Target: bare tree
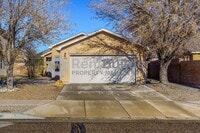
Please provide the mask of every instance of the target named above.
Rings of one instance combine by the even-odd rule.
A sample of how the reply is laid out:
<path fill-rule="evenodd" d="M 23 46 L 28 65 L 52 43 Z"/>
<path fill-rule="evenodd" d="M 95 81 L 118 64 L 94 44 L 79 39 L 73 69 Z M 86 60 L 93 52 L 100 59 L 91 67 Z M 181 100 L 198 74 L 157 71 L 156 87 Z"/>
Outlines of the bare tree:
<path fill-rule="evenodd" d="M 196 35 L 195 38 L 191 38 L 186 45 L 185 50 L 187 52 L 199 52 L 200 50 L 200 31 L 199 34 Z"/>
<path fill-rule="evenodd" d="M 29 73 L 27 73 L 29 78 L 33 78 L 35 76 L 36 62 L 37 53 L 35 49 L 36 48 L 31 45 L 27 45 L 24 49 L 23 52 L 24 50 L 25 56 L 25 64 L 27 68 L 27 72 Z"/>
<path fill-rule="evenodd" d="M 169 65 L 173 59 L 181 53 L 186 46 L 187 42 L 199 32 L 200 18 L 200 0 L 95 0 L 91 7 L 94 8 L 98 16 L 103 19 L 106 19 L 113 24 L 116 30 L 129 39 L 136 42 L 144 47 L 147 55 L 156 54 L 159 60 L 160 64 L 160 83 L 168 83 L 167 70 Z"/>
<path fill-rule="evenodd" d="M 48 43 L 58 34 L 61 29 L 68 27 L 66 19 L 66 15 L 63 9 L 65 8 L 66 4 L 66 0 L 55 0 L 57 1 L 51 0 L 0 0 L 0 29 L 4 32 L 1 32 L 1 37 L 0 50 L 4 58 L 4 62 L 7 67 L 7 89 L 13 89 L 13 66 L 19 52 L 22 48 L 28 44 L 41 44 Z"/>

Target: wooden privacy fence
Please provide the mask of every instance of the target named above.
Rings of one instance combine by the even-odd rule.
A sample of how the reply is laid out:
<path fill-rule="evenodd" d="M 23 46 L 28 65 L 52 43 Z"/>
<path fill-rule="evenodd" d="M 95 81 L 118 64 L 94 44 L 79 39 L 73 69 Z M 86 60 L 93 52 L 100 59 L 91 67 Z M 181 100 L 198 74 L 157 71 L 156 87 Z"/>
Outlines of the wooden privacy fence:
<path fill-rule="evenodd" d="M 183 84 L 191 85 L 195 85 L 199 86 L 200 84 L 200 61 L 180 61 L 182 62 L 175 61 L 171 61 L 173 62 L 169 65 L 168 72 L 168 78 L 170 82 L 178 83 Z M 157 61 L 152 61 L 148 66 L 148 78 L 157 79 L 159 79 L 159 62 Z"/>

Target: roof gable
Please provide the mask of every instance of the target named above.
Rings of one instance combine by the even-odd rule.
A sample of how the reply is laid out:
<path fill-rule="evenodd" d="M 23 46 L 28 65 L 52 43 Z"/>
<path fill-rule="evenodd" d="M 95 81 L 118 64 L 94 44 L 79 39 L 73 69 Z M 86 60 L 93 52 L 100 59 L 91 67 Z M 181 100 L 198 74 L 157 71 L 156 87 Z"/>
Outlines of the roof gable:
<path fill-rule="evenodd" d="M 66 39 L 67 40 L 64 40 L 53 45 L 48 48 L 51 49 L 52 49 L 52 48 L 60 46 L 64 44 L 65 43 L 67 43 L 81 37 L 86 36 L 86 34 L 84 33 L 80 33 L 76 35 Z"/>
<path fill-rule="evenodd" d="M 84 33 L 80 33 L 76 35 L 66 39 L 67 40 L 64 40 L 49 47 L 50 48 L 42 52 L 41 53 L 42 58 L 43 57 L 47 55 L 51 54 L 51 49 L 58 47 L 64 44 L 65 43 L 67 43 L 82 37 L 87 35 Z"/>
<path fill-rule="evenodd" d="M 84 40 L 94 36 L 98 34 L 103 32 L 104 33 L 111 35 L 120 39 L 122 39 L 126 41 L 129 41 L 126 38 L 120 35 L 105 29 L 101 29 L 97 31 L 89 34 L 81 33 L 78 34 L 67 39 L 53 45 L 48 48 L 51 50 L 53 48 L 54 48 L 58 51 L 60 51 L 65 48 L 70 46 L 76 43 Z M 43 57 L 50 54 L 51 52 L 51 51 L 47 51 L 49 52 L 46 52 L 42 55 Z M 142 46 L 138 45 L 136 46 L 140 46 L 140 47 Z"/>
<path fill-rule="evenodd" d="M 62 49 L 67 47 L 70 46 L 75 43 L 89 38 L 98 34 L 102 32 L 104 32 L 108 34 L 112 35 L 119 38 L 126 40 L 123 36 L 119 35 L 105 29 L 100 29 L 102 30 L 99 30 L 90 34 L 89 34 L 85 36 L 83 36 L 79 38 L 73 40 L 67 43 L 65 43 L 65 44 L 58 47 L 55 49 L 58 51 L 62 50 Z"/>

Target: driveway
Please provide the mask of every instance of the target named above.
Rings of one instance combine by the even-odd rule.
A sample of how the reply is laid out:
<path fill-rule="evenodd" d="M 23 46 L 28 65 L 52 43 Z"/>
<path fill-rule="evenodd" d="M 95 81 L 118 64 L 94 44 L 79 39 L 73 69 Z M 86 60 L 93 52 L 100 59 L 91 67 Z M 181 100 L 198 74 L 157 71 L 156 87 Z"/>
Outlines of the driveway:
<path fill-rule="evenodd" d="M 140 85 L 126 85 L 128 84 L 120 85 L 114 85 L 94 84 L 69 84 L 71 85 L 66 85 L 63 89 L 60 94 L 57 98 L 57 100 L 118 100 L 116 101 L 123 100 L 133 100 L 131 101 L 138 100 L 170 100 L 156 92 L 152 89 L 146 86 Z"/>
<path fill-rule="evenodd" d="M 93 84 L 70 84 L 65 86 L 57 98 L 57 100 L 47 104 L 37 107 L 25 112 L 25 114 L 29 114 L 47 118 L 55 118 L 84 119 L 103 120 L 107 119 L 116 120 L 122 120 L 145 119 L 200 119 L 199 111 L 200 113 L 200 108 L 191 109 L 189 108 L 184 108 L 177 102 L 169 99 L 159 93 L 148 87 L 144 85 L 131 85 L 123 84 L 119 85 Z"/>

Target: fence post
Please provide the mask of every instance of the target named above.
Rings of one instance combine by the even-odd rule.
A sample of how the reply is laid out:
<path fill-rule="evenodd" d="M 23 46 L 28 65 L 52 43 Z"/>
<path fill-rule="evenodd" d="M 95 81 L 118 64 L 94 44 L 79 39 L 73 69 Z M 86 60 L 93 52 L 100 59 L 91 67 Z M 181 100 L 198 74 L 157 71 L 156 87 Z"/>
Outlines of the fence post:
<path fill-rule="evenodd" d="M 179 68 L 178 81 L 178 83 L 181 83 L 181 63 L 180 61 L 178 65 L 179 65 L 178 69 Z"/>

